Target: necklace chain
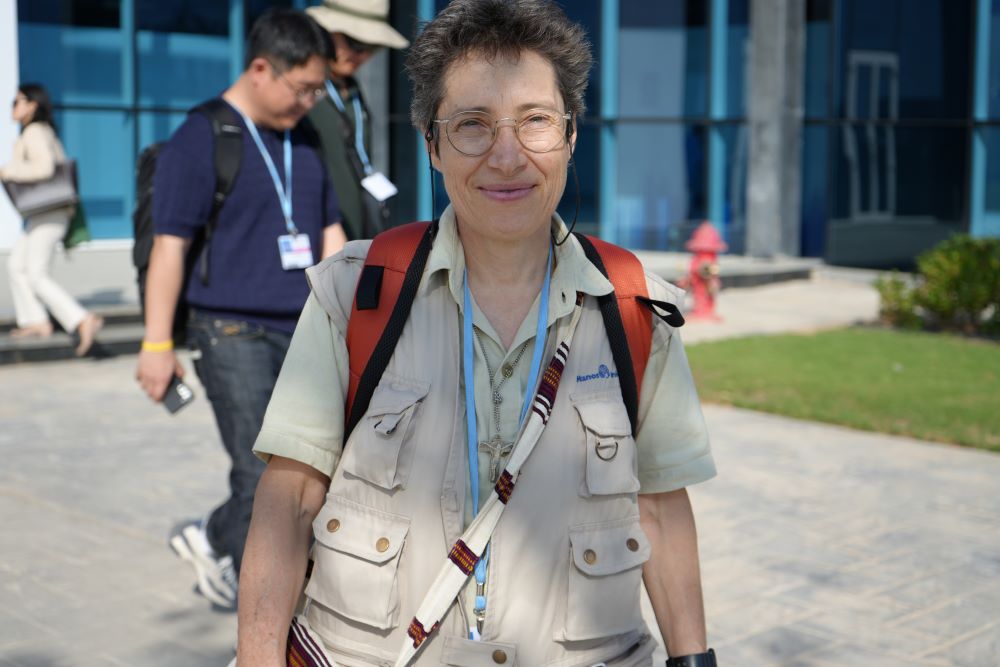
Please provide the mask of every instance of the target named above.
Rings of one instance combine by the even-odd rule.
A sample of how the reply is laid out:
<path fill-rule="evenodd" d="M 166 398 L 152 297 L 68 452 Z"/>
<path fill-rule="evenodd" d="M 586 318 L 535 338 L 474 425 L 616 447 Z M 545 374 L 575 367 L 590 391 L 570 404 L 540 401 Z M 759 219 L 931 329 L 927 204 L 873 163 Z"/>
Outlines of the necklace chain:
<path fill-rule="evenodd" d="M 513 376 L 513 372 L 523 355 L 529 341 L 525 340 L 520 347 L 513 361 L 509 364 L 504 365 L 500 368 L 501 376 L 498 383 L 494 384 L 496 372 L 490 363 L 485 345 L 478 327 L 473 327 L 473 331 L 482 351 L 488 374 L 491 394 L 494 410 L 494 426 L 497 439 L 500 434 L 500 405 L 502 398 L 500 391 L 506 381 Z"/>

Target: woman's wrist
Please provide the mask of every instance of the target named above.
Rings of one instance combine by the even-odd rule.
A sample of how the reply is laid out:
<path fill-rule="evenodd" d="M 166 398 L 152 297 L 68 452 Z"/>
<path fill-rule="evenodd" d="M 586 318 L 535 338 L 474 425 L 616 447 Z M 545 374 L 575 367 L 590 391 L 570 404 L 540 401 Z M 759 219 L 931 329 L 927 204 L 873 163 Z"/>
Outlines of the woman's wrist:
<path fill-rule="evenodd" d="M 162 352 L 174 350 L 174 345 L 173 340 L 170 339 L 162 341 L 151 341 L 144 339 L 141 344 L 141 350 L 148 352 Z"/>
<path fill-rule="evenodd" d="M 717 667 L 716 657 L 713 649 L 709 649 L 707 652 L 669 658 L 666 663 L 666 667 Z"/>

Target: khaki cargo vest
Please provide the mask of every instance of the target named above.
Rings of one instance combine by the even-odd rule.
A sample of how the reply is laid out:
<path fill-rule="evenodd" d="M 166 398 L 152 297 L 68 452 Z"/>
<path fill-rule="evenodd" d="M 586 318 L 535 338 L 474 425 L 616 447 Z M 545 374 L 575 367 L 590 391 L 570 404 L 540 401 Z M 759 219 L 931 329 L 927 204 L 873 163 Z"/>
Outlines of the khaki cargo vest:
<path fill-rule="evenodd" d="M 549 424 L 526 464 L 492 540 L 483 641 L 469 641 L 467 620 L 455 603 L 411 664 L 460 666 L 583 667 L 607 662 L 608 667 L 649 665 L 654 645 L 640 615 L 641 565 L 649 558 L 650 546 L 639 524 L 636 449 L 615 373 L 593 373 L 602 364 L 615 368 L 596 300 L 587 297 Z M 315 520 L 314 568 L 307 590 L 309 623 L 344 667 L 392 666 L 412 617 L 462 529 L 468 474 L 459 312 L 440 273 L 422 284 L 395 353 L 373 396 L 368 411 L 349 438 L 323 508 Z M 341 261 L 342 270 L 326 272 L 313 288 L 325 309 L 349 311 L 361 264 Z M 564 333 L 569 317 L 550 328 L 545 364 Z"/>

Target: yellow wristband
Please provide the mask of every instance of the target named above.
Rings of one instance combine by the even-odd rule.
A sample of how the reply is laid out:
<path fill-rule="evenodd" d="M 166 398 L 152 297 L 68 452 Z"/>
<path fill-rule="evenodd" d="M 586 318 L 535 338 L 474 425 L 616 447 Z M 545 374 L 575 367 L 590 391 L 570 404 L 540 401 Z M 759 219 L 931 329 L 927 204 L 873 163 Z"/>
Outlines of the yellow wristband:
<path fill-rule="evenodd" d="M 141 350 L 149 352 L 160 352 L 173 350 L 174 344 L 172 340 L 167 340 L 160 342 L 150 342 L 143 339 L 141 346 Z"/>

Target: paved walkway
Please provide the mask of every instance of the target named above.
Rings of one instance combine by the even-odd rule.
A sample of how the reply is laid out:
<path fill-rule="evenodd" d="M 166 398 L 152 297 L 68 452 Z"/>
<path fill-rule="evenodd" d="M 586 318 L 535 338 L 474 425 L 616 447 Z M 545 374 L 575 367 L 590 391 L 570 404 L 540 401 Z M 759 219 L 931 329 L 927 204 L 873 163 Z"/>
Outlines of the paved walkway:
<path fill-rule="evenodd" d="M 1000 666 L 1000 456 L 714 406 L 705 408 L 721 475 L 691 491 L 699 524 L 710 638 L 726 667 Z M 0 667 L 221 666 L 231 659 L 236 617 L 210 611 L 207 603 L 192 593 L 190 571 L 166 549 L 165 536 L 176 519 L 197 516 L 222 498 L 226 469 L 204 394 L 175 418 L 146 400 L 133 385 L 134 357 L 102 361 L 17 365 L 0 369 Z M 825 277 L 813 282 L 725 292 L 720 306 L 725 325 L 690 324 L 687 340 L 708 339 L 727 327 L 731 335 L 753 333 L 777 317 L 792 317 L 811 304 L 851 320 L 866 317 L 861 286 L 851 307 L 828 300 L 858 285 Z M 762 313 L 765 307 L 774 311 L 750 327 L 737 312 Z M 803 327 L 799 319 L 784 326 L 793 329 L 837 325 L 814 317 Z"/>

